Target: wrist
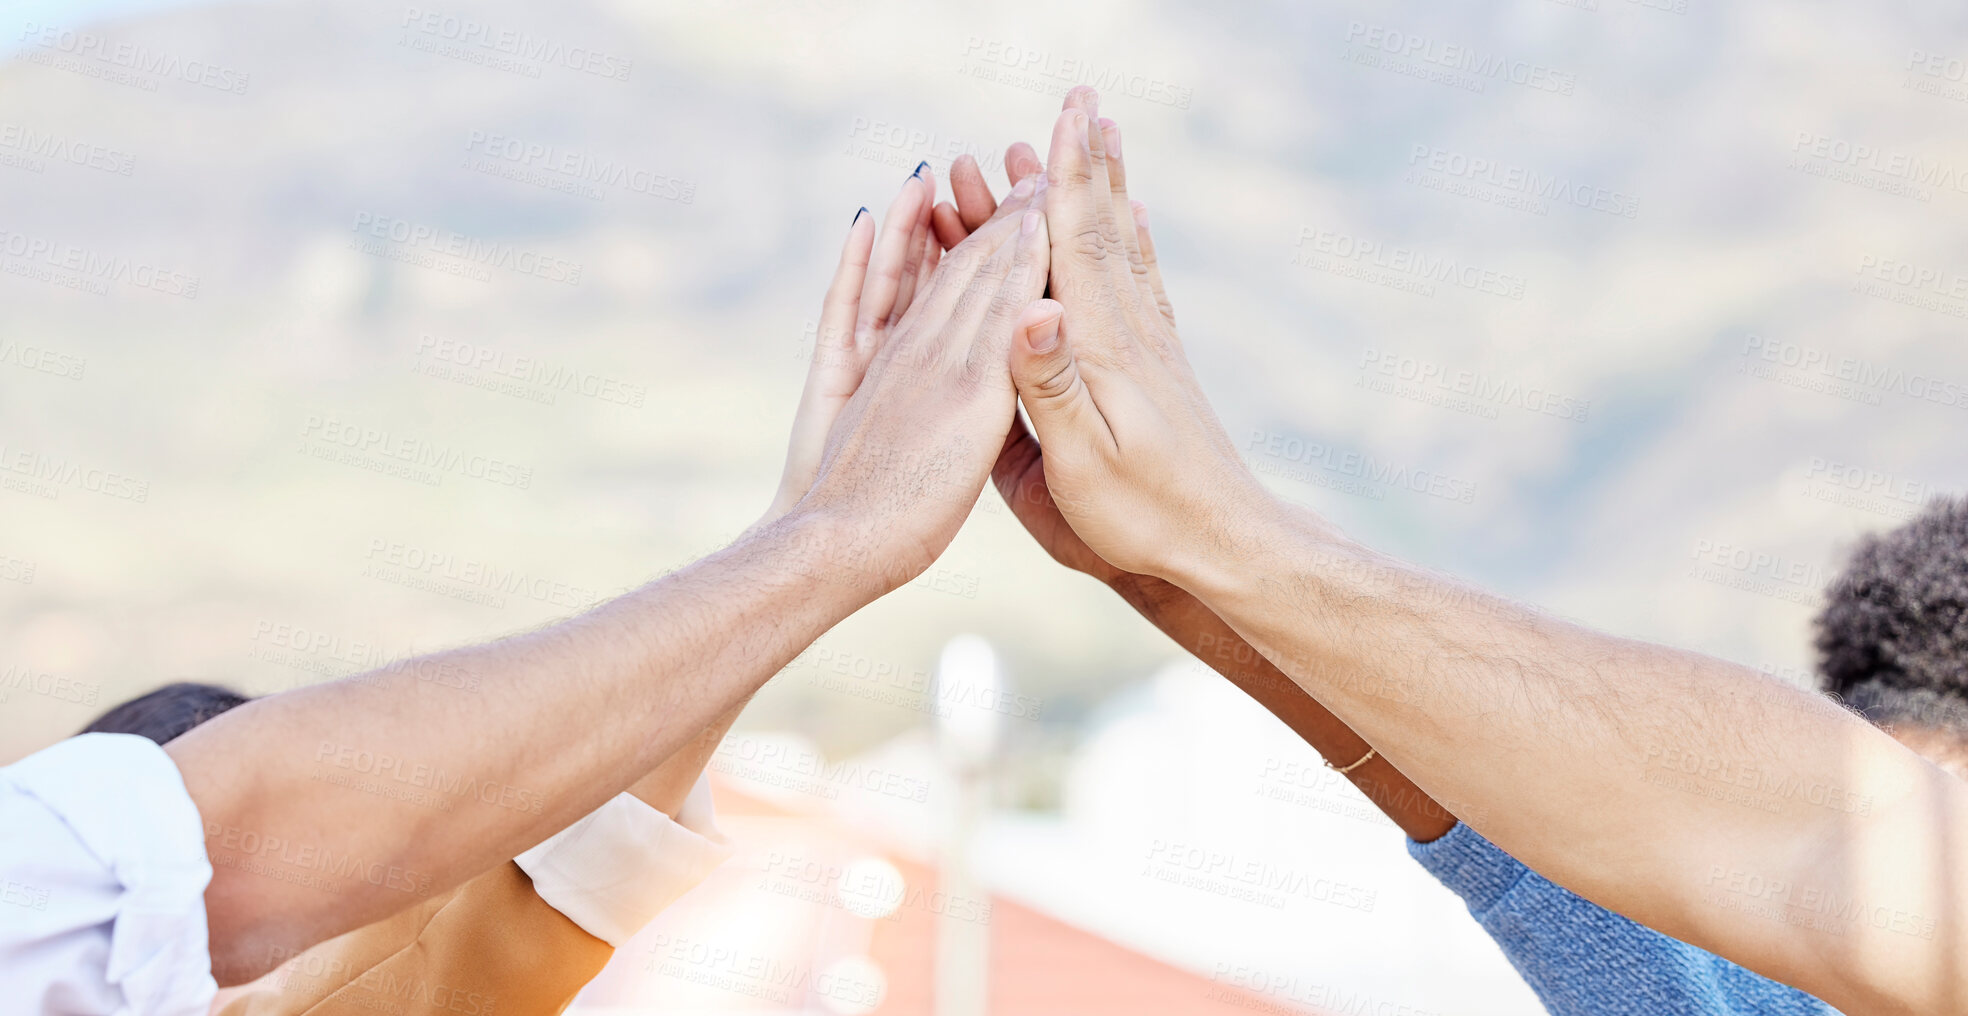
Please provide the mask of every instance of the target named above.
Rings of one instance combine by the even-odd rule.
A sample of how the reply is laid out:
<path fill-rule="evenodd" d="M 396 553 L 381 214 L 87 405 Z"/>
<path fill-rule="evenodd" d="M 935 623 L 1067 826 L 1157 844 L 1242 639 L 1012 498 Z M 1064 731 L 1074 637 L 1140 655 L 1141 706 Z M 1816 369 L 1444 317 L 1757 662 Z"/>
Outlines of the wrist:
<path fill-rule="evenodd" d="M 1206 506 L 1193 510 L 1194 524 L 1187 527 L 1182 540 L 1171 541 L 1155 571 L 1160 577 L 1201 597 L 1204 590 L 1226 590 L 1258 569 L 1263 559 L 1295 533 L 1290 507 L 1255 483 L 1250 488 L 1222 495 Z"/>
<path fill-rule="evenodd" d="M 1298 589 L 1308 582 L 1318 584 L 1328 572 L 1326 567 L 1341 560 L 1355 560 L 1367 552 L 1310 510 L 1285 502 L 1259 487 L 1256 494 L 1225 514 L 1230 523 L 1203 532 L 1188 552 L 1173 562 L 1168 580 L 1191 593 L 1221 616 L 1233 616 L 1240 606 L 1276 596 L 1282 586 Z"/>
<path fill-rule="evenodd" d="M 897 540 L 860 517 L 818 504 L 808 497 L 779 517 L 762 523 L 757 535 L 778 554 L 783 554 L 789 568 L 818 587 L 837 589 L 864 605 L 908 583 L 928 567 L 928 559 L 919 564 L 900 549 Z"/>
<path fill-rule="evenodd" d="M 1105 585 L 1152 624 L 1162 629 L 1170 600 L 1175 597 L 1190 598 L 1188 593 L 1167 580 L 1154 576 L 1115 569 L 1111 574 L 1096 576 Z"/>

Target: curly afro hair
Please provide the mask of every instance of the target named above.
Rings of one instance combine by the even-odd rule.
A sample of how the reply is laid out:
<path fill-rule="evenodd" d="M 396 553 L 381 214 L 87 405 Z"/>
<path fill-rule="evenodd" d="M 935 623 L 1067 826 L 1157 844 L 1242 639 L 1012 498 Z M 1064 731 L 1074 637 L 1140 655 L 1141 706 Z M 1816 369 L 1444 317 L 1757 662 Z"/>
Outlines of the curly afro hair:
<path fill-rule="evenodd" d="M 1883 727 L 1908 725 L 1948 731 L 1968 738 L 1968 499 L 1942 498 L 1932 501 L 1918 518 L 1886 534 L 1869 536 L 1857 547 L 1843 575 L 1827 593 L 1827 602 L 1816 622 L 1815 642 L 1824 689 Z"/>

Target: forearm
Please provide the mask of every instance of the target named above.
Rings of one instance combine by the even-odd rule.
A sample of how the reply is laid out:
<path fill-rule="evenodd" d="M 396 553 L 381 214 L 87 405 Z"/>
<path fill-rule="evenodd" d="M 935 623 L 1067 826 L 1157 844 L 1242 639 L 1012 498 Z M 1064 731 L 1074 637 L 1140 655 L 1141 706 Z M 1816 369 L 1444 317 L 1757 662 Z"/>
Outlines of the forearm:
<path fill-rule="evenodd" d="M 1108 584 L 1160 630 L 1256 700 L 1335 766 L 1346 766 L 1367 755 L 1370 744 L 1247 643 L 1236 631 L 1189 593 L 1167 583 L 1125 573 Z M 1378 752 L 1375 757 L 1347 772 L 1344 776 L 1408 836 L 1423 843 L 1438 838 L 1454 826 L 1458 818 L 1423 792 Z"/>
<path fill-rule="evenodd" d="M 726 734 L 749 700 L 749 695 L 745 701 L 728 710 L 629 788 L 627 792 L 664 814 L 674 818 Z"/>
<path fill-rule="evenodd" d="M 1313 520 L 1283 511 L 1254 525 L 1224 559 L 1177 579 L 1436 798 L 1470 802 L 1477 830 L 1536 870 L 1594 902 L 1855 1011 L 1953 1012 L 1968 1001 L 1968 969 L 1958 963 L 1968 882 L 1956 876 L 1968 862 L 1967 788 L 1842 709 L 1739 667 L 1688 653 L 1602 635 L 1476 592 L 1350 545 Z"/>
<path fill-rule="evenodd" d="M 207 895 L 215 969 L 227 980 L 249 979 L 282 949 L 290 953 L 458 883 L 516 854 L 590 811 L 690 743 L 832 625 L 885 590 L 878 582 L 832 568 L 832 534 L 811 518 L 788 519 L 756 532 L 732 547 L 580 617 L 528 634 L 431 658 L 470 677 L 476 694 L 383 671 L 262 699 L 206 723 L 169 746 L 206 824 L 215 874 Z"/>

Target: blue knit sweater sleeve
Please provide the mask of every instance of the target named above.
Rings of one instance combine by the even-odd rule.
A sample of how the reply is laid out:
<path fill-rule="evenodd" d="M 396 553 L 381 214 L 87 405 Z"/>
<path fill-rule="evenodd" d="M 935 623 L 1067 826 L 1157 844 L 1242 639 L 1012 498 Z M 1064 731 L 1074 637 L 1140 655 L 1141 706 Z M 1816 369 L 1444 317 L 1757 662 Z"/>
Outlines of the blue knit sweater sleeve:
<path fill-rule="evenodd" d="M 1836 1011 L 1808 994 L 1769 980 L 1707 952 L 1647 928 L 1589 902 L 1538 875 L 1467 826 L 1459 824 L 1441 838 L 1428 843 L 1409 842 L 1409 852 L 1429 872 L 1464 899 L 1470 911 L 1554 1016 L 1837 1016 Z"/>

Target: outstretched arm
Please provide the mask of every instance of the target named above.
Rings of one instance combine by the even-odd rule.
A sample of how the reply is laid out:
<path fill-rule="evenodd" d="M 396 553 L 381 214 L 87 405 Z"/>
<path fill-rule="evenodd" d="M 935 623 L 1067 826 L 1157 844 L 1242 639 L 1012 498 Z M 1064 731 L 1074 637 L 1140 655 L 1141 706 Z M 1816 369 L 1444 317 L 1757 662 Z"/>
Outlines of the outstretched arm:
<path fill-rule="evenodd" d="M 1056 239 L 1052 284 L 1064 307 L 1028 317 L 1013 350 L 1013 374 L 1041 442 L 1048 489 L 1077 535 L 1114 566 L 1164 579 L 1189 591 L 1437 799 L 1469 802 L 1480 833 L 1579 895 L 1855 1012 L 1953 1013 L 1968 1001 L 1968 788 L 1855 717 L 1821 700 L 1712 658 L 1604 635 L 1512 605 L 1360 548 L 1319 519 L 1276 500 L 1252 477 L 1194 381 L 1171 319 L 1154 298 L 1152 250 L 1123 229 L 1126 182 L 1106 156 L 1083 95 L 1054 128 L 1047 210 Z"/>
<path fill-rule="evenodd" d="M 1135 608 L 1144 618 L 1267 709 L 1337 769 L 1410 838 L 1427 843 L 1445 834 L 1457 823 L 1457 816 L 1423 792 L 1385 757 L 1360 736 L 1244 641 L 1243 637 L 1194 596 L 1163 579 L 1116 569 L 1088 550 L 1062 518 L 1046 490 L 1039 447 L 1019 423 L 1001 456 L 995 477 L 999 489 L 1022 522 L 1056 560 L 1100 580 Z"/>
<path fill-rule="evenodd" d="M 864 207 L 854 217 L 833 279 L 825 295 L 800 400 L 796 408 L 780 483 L 769 506 L 753 528 L 768 526 L 792 511 L 811 487 L 820 469 L 834 422 L 863 379 L 878 342 L 872 337 L 898 322 L 935 272 L 943 248 L 938 244 L 931 225 L 934 173 L 922 166 L 903 187 L 883 219 L 879 244 L 874 218 Z M 685 746 L 628 789 L 630 793 L 657 810 L 673 816 L 697 782 L 727 732 L 742 711 L 743 703 L 722 715 Z M 867 342 L 856 342 L 863 304 L 868 308 Z"/>
<path fill-rule="evenodd" d="M 1436 839 L 1455 825 L 1456 817 L 1422 792 L 1379 754 L 1355 766 L 1371 746 L 1253 649 L 1226 623 L 1184 590 L 1158 578 L 1119 570 L 1093 553 L 1062 518 L 1046 487 L 1040 446 L 1021 421 L 1014 421 L 993 473 L 994 484 L 1015 515 L 1054 559 L 1109 586 L 1151 623 L 1265 707 L 1330 762 L 1410 837 L 1422 842 Z M 935 235 L 943 246 L 955 246 L 996 212 L 996 202 L 974 158 L 963 154 L 952 165 L 950 181 L 955 201 L 939 203 L 934 210 Z M 1006 149 L 1005 172 L 1013 185 L 1046 169 L 1029 145 L 1019 141 Z M 1109 152 L 1118 151 L 1118 128 L 1112 121 L 1100 120 Z M 1145 208 L 1132 208 L 1138 242 L 1146 240 Z M 1158 274 L 1150 282 L 1159 291 Z"/>
<path fill-rule="evenodd" d="M 1228 624 L 1184 590 L 1158 578 L 1119 570 L 1093 553 L 1062 518 L 1047 489 L 1040 447 L 1022 422 L 1014 421 L 992 475 L 1000 494 L 1026 528 L 1057 562 L 1093 577 L 1115 591 L 1151 623 L 1265 707 L 1334 766 L 1413 840 L 1434 841 L 1455 826 L 1456 816 L 1422 792 L 1377 752 L 1368 757 L 1371 746 L 1252 648 Z M 952 247 L 994 214 L 997 205 L 974 159 L 964 154 L 951 167 L 951 183 L 955 201 L 938 204 L 934 210 L 937 241 Z M 1030 145 L 1020 142 L 1006 148 L 1005 171 L 1014 184 L 1045 171 Z M 1108 152 L 1118 153 L 1118 126 L 1108 119 L 1099 121 Z M 1146 237 L 1145 208 L 1132 209 L 1138 242 Z M 1150 280 L 1159 295 L 1161 281 L 1158 274 Z"/>
<path fill-rule="evenodd" d="M 784 517 L 749 531 L 729 548 L 579 617 L 531 633 L 430 658 L 474 679 L 481 695 L 464 696 L 379 673 L 268 697 L 234 710 L 171 743 L 169 749 L 204 820 L 215 873 L 206 895 L 215 971 L 228 984 L 255 977 L 280 950 L 293 951 L 400 909 L 420 890 L 441 891 L 512 856 L 594 808 L 710 726 L 833 624 L 926 568 L 951 539 L 980 488 L 1013 407 L 1004 365 L 1011 318 L 1044 285 L 1046 248 L 1042 217 L 1013 210 L 944 258 L 906 315 L 891 315 L 900 280 L 878 280 L 852 326 L 831 335 L 833 363 L 865 365 L 865 377 L 841 403 L 809 491 Z M 908 186 L 927 204 L 931 185 L 920 177 Z"/>
<path fill-rule="evenodd" d="M 215 975 L 225 984 L 248 980 L 275 958 L 375 919 L 504 861 L 601 804 L 732 707 L 832 625 L 887 590 L 843 553 L 853 540 L 842 519 L 794 515 L 700 562 L 584 615 L 531 634 L 438 655 L 433 659 L 472 677 L 482 694 L 462 697 L 420 682 L 339 681 L 256 700 L 195 729 L 167 746 L 205 823 L 214 876 L 206 894 Z"/>

